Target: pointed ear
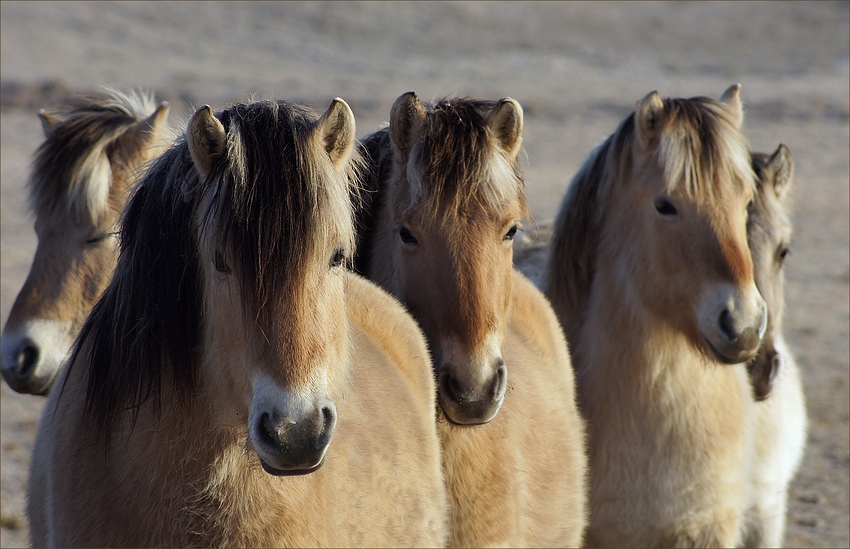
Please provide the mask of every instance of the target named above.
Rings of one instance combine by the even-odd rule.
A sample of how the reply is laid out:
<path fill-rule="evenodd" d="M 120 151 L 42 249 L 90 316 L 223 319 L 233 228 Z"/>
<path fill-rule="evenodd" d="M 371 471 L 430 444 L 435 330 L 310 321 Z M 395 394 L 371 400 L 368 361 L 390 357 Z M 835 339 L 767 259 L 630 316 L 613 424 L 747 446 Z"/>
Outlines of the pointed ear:
<path fill-rule="evenodd" d="M 163 101 L 150 116 L 136 124 L 127 130 L 122 138 L 130 140 L 139 147 L 154 142 L 156 137 L 162 130 L 167 120 L 170 109 L 170 106 L 168 102 Z"/>
<path fill-rule="evenodd" d="M 400 96 L 395 102 L 391 110 L 390 119 L 390 134 L 393 151 L 399 162 L 406 164 L 415 139 L 418 135 L 421 123 L 425 116 L 425 111 L 415 93 L 411 91 Z"/>
<path fill-rule="evenodd" d="M 501 99 L 488 116 L 488 124 L 500 144 L 512 159 L 516 157 L 522 144 L 522 135 L 524 114 L 521 105 L 515 100 L 509 97 Z"/>
<path fill-rule="evenodd" d="M 226 133 L 222 124 L 215 116 L 209 105 L 204 105 L 195 112 L 188 124 L 186 132 L 189 151 L 196 168 L 205 179 L 209 175 L 215 163 L 222 155 L 225 149 L 226 141 Z"/>
<path fill-rule="evenodd" d="M 656 90 L 647 95 L 635 105 L 635 126 L 639 141 L 644 148 L 650 148 L 658 137 L 663 126 L 665 114 L 664 109 L 664 104 Z"/>
<path fill-rule="evenodd" d="M 772 185 L 777 196 L 782 202 L 786 199 L 793 184 L 794 168 L 794 162 L 789 148 L 783 144 L 780 144 L 777 149 L 770 157 L 767 164 L 769 170 L 772 175 Z"/>
<path fill-rule="evenodd" d="M 356 132 L 355 120 L 352 111 L 345 101 L 340 98 L 335 98 L 330 105 L 326 112 L 322 115 L 317 123 L 316 129 L 323 145 L 334 166 L 338 170 L 345 166 L 351 156 L 354 147 Z"/>
<path fill-rule="evenodd" d="M 42 128 L 45 138 L 49 138 L 52 134 L 55 128 L 59 124 L 59 120 L 44 109 L 41 109 L 38 114 L 40 119 Z"/>
<path fill-rule="evenodd" d="M 743 107 L 740 95 L 741 85 L 739 82 L 728 87 L 721 96 L 720 101 L 725 104 L 730 110 L 736 128 L 740 129 L 743 122 Z"/>

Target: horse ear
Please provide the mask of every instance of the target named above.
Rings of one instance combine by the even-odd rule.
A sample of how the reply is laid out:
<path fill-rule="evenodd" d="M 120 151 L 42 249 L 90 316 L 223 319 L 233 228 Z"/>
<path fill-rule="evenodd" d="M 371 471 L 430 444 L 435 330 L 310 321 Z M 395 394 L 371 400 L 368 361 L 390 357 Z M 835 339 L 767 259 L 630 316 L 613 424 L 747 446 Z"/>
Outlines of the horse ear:
<path fill-rule="evenodd" d="M 395 102 L 391 110 L 390 121 L 390 134 L 393 151 L 396 156 L 402 163 L 406 163 L 412 146 L 412 140 L 415 134 L 418 134 L 421 122 L 425 116 L 425 111 L 415 93 L 411 91 L 400 96 Z"/>
<path fill-rule="evenodd" d="M 215 162 L 219 159 L 225 150 L 226 140 L 226 133 L 222 124 L 215 116 L 209 105 L 204 105 L 196 111 L 190 120 L 186 130 L 188 146 L 191 156 L 197 170 L 205 177 L 209 175 Z"/>
<path fill-rule="evenodd" d="M 722 103 L 726 104 L 729 108 L 733 116 L 735 127 L 739 129 L 741 128 L 743 121 L 743 106 L 740 97 L 741 83 L 735 83 L 725 90 L 720 99 Z"/>
<path fill-rule="evenodd" d="M 774 190 L 780 201 L 784 201 L 788 194 L 793 184 L 794 168 L 794 162 L 789 148 L 783 144 L 780 144 L 777 149 L 771 156 L 768 161 L 767 166 L 773 175 L 772 182 Z"/>
<path fill-rule="evenodd" d="M 55 128 L 59 124 L 59 120 L 44 109 L 41 109 L 38 114 L 40 119 L 42 128 L 45 138 L 51 137 Z"/>
<path fill-rule="evenodd" d="M 664 104 L 656 90 L 647 95 L 636 104 L 635 113 L 635 125 L 639 141 L 643 147 L 648 148 L 659 135 L 664 119 Z"/>
<path fill-rule="evenodd" d="M 120 139 L 130 143 L 133 149 L 138 149 L 153 141 L 156 136 L 160 133 L 162 127 L 166 122 L 170 110 L 170 106 L 168 102 L 163 101 L 150 116 L 131 127 L 122 135 Z"/>
<path fill-rule="evenodd" d="M 325 150 L 329 156 L 334 166 L 338 169 L 343 166 L 350 158 L 354 147 L 356 133 L 355 118 L 348 104 L 342 98 L 335 98 L 327 110 L 319 119 L 316 128 L 321 139 Z"/>
<path fill-rule="evenodd" d="M 491 112 L 488 121 L 491 129 L 501 145 L 509 154 L 511 158 L 515 158 L 519 151 L 522 141 L 523 120 L 524 116 L 523 110 L 520 104 L 514 99 L 508 97 L 500 100 Z"/>

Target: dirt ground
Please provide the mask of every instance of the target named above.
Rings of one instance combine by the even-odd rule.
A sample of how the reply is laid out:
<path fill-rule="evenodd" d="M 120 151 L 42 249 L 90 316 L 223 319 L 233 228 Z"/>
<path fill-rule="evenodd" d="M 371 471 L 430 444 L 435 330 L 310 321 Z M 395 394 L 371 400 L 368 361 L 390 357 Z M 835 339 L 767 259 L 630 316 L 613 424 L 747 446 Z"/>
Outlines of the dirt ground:
<path fill-rule="evenodd" d="M 1 2 L 0 7 L 0 169 L 0 317 L 4 321 L 28 271 L 36 241 L 25 203 L 30 160 L 42 137 L 36 112 L 61 100 L 66 94 L 100 87 L 144 86 L 172 103 L 172 126 L 184 125 L 194 107 L 207 103 L 219 108 L 234 100 L 282 97 L 303 100 L 323 110 L 336 95 L 344 98 L 356 113 L 359 136 L 379 127 L 397 96 L 412 89 L 422 97 L 469 95 L 488 98 L 514 97 L 525 107 L 525 172 L 533 215 L 542 221 L 553 216 L 569 180 L 593 147 L 603 140 L 641 97 L 656 88 L 662 96 L 720 95 L 729 84 L 741 81 L 746 112 L 745 130 L 755 151 L 773 151 L 781 141 L 790 148 L 796 161 L 795 234 L 788 262 L 786 335 L 803 371 L 810 425 L 806 457 L 791 492 L 786 545 L 848 547 L 850 473 L 848 364 L 850 173 L 850 6 L 847 2 L 783 3 L 711 2 L 567 3 L 497 2 L 335 3 Z M 32 442 L 43 399 L 15 394 L 3 383 L 0 392 L 0 509 L 0 546 L 27 546 L 24 495 Z"/>

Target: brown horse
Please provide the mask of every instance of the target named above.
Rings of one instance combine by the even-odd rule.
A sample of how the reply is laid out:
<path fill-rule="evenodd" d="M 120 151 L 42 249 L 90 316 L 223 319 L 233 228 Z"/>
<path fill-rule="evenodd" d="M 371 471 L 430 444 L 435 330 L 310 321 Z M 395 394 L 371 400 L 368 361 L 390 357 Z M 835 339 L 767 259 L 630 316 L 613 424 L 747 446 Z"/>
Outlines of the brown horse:
<path fill-rule="evenodd" d="M 575 403 L 574 384 L 567 346 L 551 307 L 533 285 L 512 268 L 512 240 L 527 209 L 524 185 L 518 163 L 524 112 L 515 100 L 487 101 L 463 98 L 445 99 L 423 105 L 412 92 L 402 95 L 393 106 L 389 126 L 365 138 L 363 143 L 372 167 L 361 222 L 362 233 L 356 266 L 404 302 L 423 327 L 434 356 L 433 372 L 438 381 L 439 425 L 445 470 L 451 499 L 451 546 L 533 545 L 580 545 L 585 524 L 585 479 L 584 428 Z"/>
<path fill-rule="evenodd" d="M 790 191 L 793 184 L 794 165 L 790 150 L 781 144 L 772 155 L 757 153 L 752 154 L 753 166 L 758 177 L 756 195 L 749 207 L 748 240 L 754 263 L 756 284 L 768 305 L 768 327 L 757 356 L 748 363 L 755 396 L 760 401 L 756 406 L 755 416 L 756 434 L 755 459 L 750 478 L 752 485 L 752 505 L 747 511 L 745 545 L 751 547 L 779 547 L 784 537 L 788 489 L 802 459 L 806 436 L 806 411 L 799 369 L 782 336 L 782 321 L 784 314 L 784 261 L 788 253 L 792 230 L 789 212 Z"/>
<path fill-rule="evenodd" d="M 200 108 L 189 122 L 186 134 L 153 164 L 128 205 L 122 227 L 120 256 L 114 277 L 82 329 L 68 368 L 49 397 L 37 436 L 29 486 L 28 513 L 34 546 L 254 546 L 443 545 L 447 534 L 447 503 L 434 418 L 435 399 L 426 343 L 414 320 L 386 293 L 343 268 L 355 245 L 350 190 L 357 178 L 354 117 L 346 103 L 337 98 L 320 118 L 311 109 L 281 100 L 235 105 L 215 115 L 209 107 Z"/>
<path fill-rule="evenodd" d="M 738 85 L 730 87 L 719 102 L 705 97 L 663 100 L 654 92 L 647 95 L 609 138 L 591 154 L 573 181 L 556 220 L 550 254 L 541 283 L 553 305 L 570 342 L 581 410 L 588 422 L 590 471 L 590 522 L 587 535 L 590 546 L 733 546 L 741 542 L 743 515 L 748 505 L 748 479 L 754 442 L 754 404 L 744 363 L 755 356 L 766 328 L 766 305 L 755 284 L 752 259 L 747 240 L 747 206 L 756 188 L 746 140 L 740 130 L 743 117 Z"/>
<path fill-rule="evenodd" d="M 77 98 L 51 113 L 43 110 L 39 113 L 46 139 L 36 152 L 33 172 L 29 180 L 30 206 L 35 215 L 38 244 L 29 275 L 11 310 L 2 335 L 2 375 L 11 388 L 20 393 L 46 394 L 50 389 L 85 319 L 111 278 L 118 255 L 114 226 L 142 166 L 157 155 L 172 136 L 165 122 L 170 107 L 164 102 L 157 107 L 152 96 L 136 91 L 122 92 L 107 90 L 102 93 Z"/>

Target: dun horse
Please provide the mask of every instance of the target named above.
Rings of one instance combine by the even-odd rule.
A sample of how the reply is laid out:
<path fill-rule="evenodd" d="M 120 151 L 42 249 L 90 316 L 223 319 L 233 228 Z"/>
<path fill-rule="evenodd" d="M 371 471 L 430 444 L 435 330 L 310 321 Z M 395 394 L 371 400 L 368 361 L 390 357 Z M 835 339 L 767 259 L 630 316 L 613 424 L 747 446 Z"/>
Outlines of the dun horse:
<path fill-rule="evenodd" d="M 408 306 L 423 328 L 430 345 L 441 413 L 437 419 L 452 510 L 450 546 L 579 545 L 585 525 L 586 464 L 583 423 L 576 408 L 573 376 L 566 342 L 551 308 L 539 291 L 512 267 L 512 240 L 527 209 L 524 184 L 518 166 L 524 113 L 515 100 L 445 99 L 423 106 L 412 92 L 402 95 L 392 108 L 389 126 L 367 137 L 363 143 L 371 162 L 369 206 L 363 210 L 357 266 Z"/>
<path fill-rule="evenodd" d="M 806 435 L 806 412 L 800 375 L 797 365 L 782 336 L 782 321 L 784 313 L 784 261 L 789 249 L 792 230 L 788 205 L 794 170 L 792 155 L 786 146 L 781 145 L 772 155 L 754 153 L 751 160 L 757 175 L 758 191 L 749 208 L 748 239 L 754 263 L 756 284 L 768 305 L 768 325 L 764 340 L 755 358 L 748 363 L 756 398 L 763 401 L 757 404 L 755 413 L 756 441 L 754 466 L 750 476 L 753 486 L 751 507 L 747 510 L 745 544 L 750 547 L 779 547 L 784 537 L 788 489 L 802 459 Z"/>
<path fill-rule="evenodd" d="M 2 335 L 2 375 L 11 388 L 21 393 L 44 394 L 49 391 L 86 317 L 111 278 L 118 255 L 118 247 L 113 234 L 115 224 L 141 167 L 158 154 L 171 135 L 165 123 L 169 108 L 166 102 L 156 107 L 151 96 L 135 91 L 124 93 L 111 91 L 80 98 L 52 113 L 41 111 L 40 115 L 46 139 L 37 151 L 29 186 L 31 208 L 35 213 L 38 245 L 29 275 L 12 308 Z"/>
<path fill-rule="evenodd" d="M 744 363 L 756 354 L 767 324 L 766 304 L 755 286 L 752 258 L 747 244 L 747 205 L 754 195 L 755 181 L 746 140 L 740 131 L 743 115 L 738 85 L 728 88 L 720 102 L 705 98 L 663 100 L 654 92 L 647 95 L 602 145 L 593 152 L 573 181 L 556 219 L 550 257 L 541 281 L 570 342 L 581 410 L 588 423 L 590 481 L 590 521 L 587 538 L 589 546 L 734 546 L 742 540 L 742 517 L 748 504 L 748 477 L 754 440 L 754 402 Z"/>
<path fill-rule="evenodd" d="M 752 504 L 745 513 L 746 529 L 744 545 L 750 547 L 779 547 L 784 537 L 788 488 L 800 464 L 805 444 L 806 412 L 798 367 L 782 336 L 781 329 L 784 306 L 784 261 L 787 253 L 792 230 L 788 209 L 789 194 L 793 181 L 793 160 L 786 146 L 781 146 L 771 155 L 753 152 L 752 161 L 757 177 L 757 192 L 748 209 L 747 235 L 752 256 L 756 285 L 768 304 L 768 326 L 757 355 L 747 363 L 754 395 L 761 402 L 755 406 L 755 457 L 750 475 Z M 551 236 L 552 223 L 543 223 L 526 237 L 518 240 L 515 255 L 516 265 L 529 277 L 536 280 L 541 273 Z"/>
<path fill-rule="evenodd" d="M 447 536 L 447 503 L 435 424 L 435 384 L 428 372 L 428 345 L 414 320 L 387 293 L 343 268 L 355 245 L 350 190 L 357 177 L 354 119 L 348 106 L 338 98 L 320 118 L 308 108 L 279 100 L 236 105 L 216 115 L 206 106 L 196 111 L 185 133 L 150 169 L 128 205 L 122 228 L 120 258 L 112 281 L 83 327 L 67 370 L 49 397 L 37 436 L 30 479 L 28 513 L 34 546 L 255 546 L 442 545 Z"/>

